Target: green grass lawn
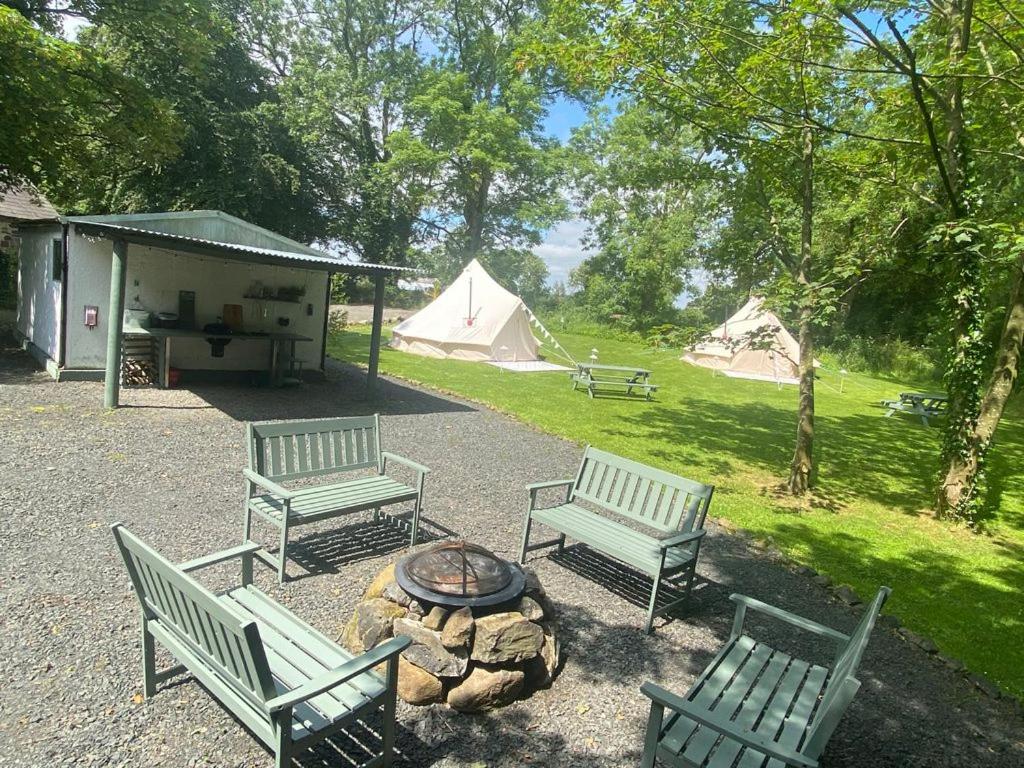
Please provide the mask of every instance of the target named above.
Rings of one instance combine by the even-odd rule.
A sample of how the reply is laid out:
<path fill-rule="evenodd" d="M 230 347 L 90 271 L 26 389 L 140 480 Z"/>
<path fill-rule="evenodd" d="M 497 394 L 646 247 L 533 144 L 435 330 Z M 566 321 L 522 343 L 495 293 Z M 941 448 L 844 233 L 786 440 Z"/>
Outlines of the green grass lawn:
<path fill-rule="evenodd" d="M 652 382 L 661 386 L 654 401 L 615 399 L 590 400 L 583 392 L 573 392 L 566 373 L 511 374 L 484 364 L 430 359 L 384 349 L 381 356 L 382 372 L 481 402 L 555 435 L 596 446 L 718 487 L 711 513 L 763 538 L 771 537 L 781 551 L 869 597 L 884 582 L 895 589 L 889 607 L 908 627 L 932 637 L 942 650 L 1019 697 L 1024 692 L 1024 397 L 1011 402 L 989 461 L 988 501 L 994 512 L 979 535 L 935 521 L 929 514 L 940 432 L 908 417 L 883 418 L 877 402 L 913 385 L 853 375 L 847 377 L 841 394 L 838 375 L 822 370 L 816 391 L 816 456 L 818 463 L 818 490 L 811 502 L 798 504 L 775 491 L 787 473 L 795 435 L 796 387 L 725 378 L 680 362 L 677 352 L 647 350 L 629 342 L 559 333 L 561 344 L 578 355 L 597 347 L 601 362 L 637 364 L 652 370 Z M 358 327 L 333 335 L 327 348 L 334 358 L 365 365 L 368 354 L 368 329 Z"/>

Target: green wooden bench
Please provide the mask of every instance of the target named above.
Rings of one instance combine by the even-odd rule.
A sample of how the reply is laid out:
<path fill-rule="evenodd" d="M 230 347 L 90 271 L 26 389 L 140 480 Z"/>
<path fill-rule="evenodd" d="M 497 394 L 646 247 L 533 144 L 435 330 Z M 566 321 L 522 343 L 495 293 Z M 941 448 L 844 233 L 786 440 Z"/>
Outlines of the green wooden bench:
<path fill-rule="evenodd" d="M 275 754 L 277 767 L 290 766 L 298 752 L 376 711 L 382 709 L 381 750 L 367 765 L 390 766 L 394 749 L 398 656 L 411 642 L 406 636 L 393 638 L 356 658 L 251 585 L 253 560 L 259 546 L 249 543 L 175 566 L 118 523 L 111 527 L 142 609 L 143 685 L 146 698 L 154 696 L 158 684 L 185 671 L 191 672 L 213 696 Z M 240 585 L 216 595 L 191 576 L 197 570 L 236 559 L 241 561 Z M 155 642 L 159 642 L 179 663 L 158 673 L 155 663 Z M 385 663 L 384 678 L 372 670 Z"/>
<path fill-rule="evenodd" d="M 814 768 L 820 755 L 861 684 L 855 676 L 877 616 L 890 593 L 889 587 L 882 587 L 850 636 L 799 616 L 742 595 L 730 596 L 738 604 L 730 639 L 683 697 L 648 682 L 640 690 L 652 700 L 642 768 L 653 768 L 656 758 L 667 765 L 709 768 L 781 768 L 785 765 Z M 744 633 L 744 620 L 747 609 L 758 612 L 834 642 L 838 651 L 830 667 L 811 664 L 760 642 Z"/>
<path fill-rule="evenodd" d="M 528 485 L 530 500 L 523 531 L 520 561 L 525 563 L 526 552 L 554 545 L 562 552 L 567 535 L 643 572 L 653 578 L 645 632 L 651 634 L 655 616 L 665 614 L 686 600 L 691 592 L 701 540 L 706 532 L 703 527 L 714 488 L 587 446 L 575 479 Z M 684 596 L 661 606 L 656 605 L 662 580 L 677 581 L 684 578 L 686 582 Z M 536 508 L 539 490 L 565 486 L 565 502 L 548 508 Z M 557 539 L 529 544 L 532 522 L 542 523 L 560 533 Z M 594 505 L 600 512 L 587 508 L 583 504 Z"/>
<path fill-rule="evenodd" d="M 253 514 L 279 528 L 279 545 L 276 556 L 262 549 L 256 556 L 277 570 L 281 583 L 286 579 L 285 565 L 290 530 L 294 527 L 372 508 L 375 521 L 385 517 L 398 521 L 380 510 L 383 506 L 413 502 L 409 537 L 413 545 L 417 542 L 424 481 L 429 469 L 406 458 L 381 450 L 379 415 L 287 422 L 258 422 L 247 425 L 249 465 L 244 471 L 247 487 L 243 541 L 251 540 Z M 342 474 L 367 469 L 375 469 L 377 474 L 290 489 L 281 485 L 291 481 Z M 415 485 L 409 485 L 395 480 L 387 474 L 388 461 L 403 465 L 416 473 Z"/>

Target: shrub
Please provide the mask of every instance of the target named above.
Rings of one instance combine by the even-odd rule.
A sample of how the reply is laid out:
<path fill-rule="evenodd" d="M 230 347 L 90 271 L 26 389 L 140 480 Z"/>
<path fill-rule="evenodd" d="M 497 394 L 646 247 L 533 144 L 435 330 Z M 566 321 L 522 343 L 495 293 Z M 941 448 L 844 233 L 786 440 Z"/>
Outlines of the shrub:
<path fill-rule="evenodd" d="M 935 350 L 925 347 L 916 347 L 898 338 L 873 338 L 841 335 L 836 337 L 831 345 L 821 349 L 819 357 L 826 366 L 879 376 L 886 376 L 907 381 L 919 381 L 938 382 L 941 378 L 941 362 Z"/>
<path fill-rule="evenodd" d="M 345 310 L 330 310 L 328 317 L 328 329 L 329 333 L 333 333 L 341 331 L 347 327 L 348 321 L 348 312 Z"/>

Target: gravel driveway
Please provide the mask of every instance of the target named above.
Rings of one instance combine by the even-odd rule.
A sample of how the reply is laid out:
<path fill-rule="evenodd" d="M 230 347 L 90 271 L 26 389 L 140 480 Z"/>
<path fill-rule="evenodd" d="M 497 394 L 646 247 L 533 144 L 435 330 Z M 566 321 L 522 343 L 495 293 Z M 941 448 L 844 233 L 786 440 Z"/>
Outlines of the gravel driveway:
<path fill-rule="evenodd" d="M 18 351 L 0 352 L 0 501 L 4 513 L 0 629 L 0 765 L 271 766 L 272 758 L 188 676 L 163 688 L 150 702 L 141 701 L 138 608 L 107 526 L 120 519 L 172 559 L 186 559 L 238 543 L 241 531 L 243 421 L 369 413 L 375 406 L 358 401 L 362 381 L 353 372 L 335 365 L 327 381 L 284 392 L 215 386 L 191 391 L 125 391 L 122 410 L 103 412 L 100 383 L 52 383 Z M 740 590 L 848 631 L 857 617 L 813 581 L 714 526 L 702 552 L 701 584 L 692 607 L 647 638 L 642 633 L 646 585 L 631 574 L 576 547 L 558 563 L 538 552 L 531 561 L 561 612 L 564 668 L 551 688 L 495 713 L 467 716 L 441 708 L 399 707 L 400 766 L 637 766 L 647 708 L 638 686 L 651 679 L 682 693 L 727 636 L 732 614 L 728 594 Z M 473 405 L 385 380 L 382 411 L 385 447 L 431 466 L 424 515 L 508 557 L 517 549 L 527 482 L 572 476 L 580 448 Z M 861 666 L 863 687 L 822 757 L 825 766 L 1021 766 L 1024 762 L 1024 722 L 1010 702 L 992 700 L 925 653 L 880 626 Z M 256 572 L 261 587 L 329 635 L 337 636 L 370 579 L 400 552 L 401 540 L 359 517 L 298 529 L 296 552 L 303 567 L 289 566 L 296 578 L 281 589 L 266 568 Z M 347 766 L 343 744 L 327 745 L 296 760 L 300 766 Z M 786 643 L 799 654 L 823 652 L 800 639 Z M 765 639 L 783 641 L 767 625 Z M 899 613 L 899 593 L 889 603 Z"/>

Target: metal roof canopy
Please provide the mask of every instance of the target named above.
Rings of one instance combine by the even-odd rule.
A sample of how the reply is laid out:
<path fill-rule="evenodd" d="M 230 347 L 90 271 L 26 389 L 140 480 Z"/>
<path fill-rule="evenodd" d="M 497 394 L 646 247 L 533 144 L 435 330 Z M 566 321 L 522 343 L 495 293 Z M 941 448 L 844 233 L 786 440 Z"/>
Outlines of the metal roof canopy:
<path fill-rule="evenodd" d="M 420 271 L 414 268 L 361 262 L 349 262 L 330 256 L 271 249 L 162 232 L 96 220 L 90 217 L 69 217 L 65 220 L 76 225 L 76 230 L 85 235 L 123 241 L 146 246 L 175 250 L 203 256 L 214 256 L 240 262 L 312 269 L 330 272 L 373 275 L 398 274 L 416 274 Z"/>

